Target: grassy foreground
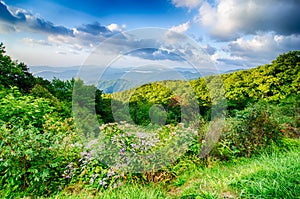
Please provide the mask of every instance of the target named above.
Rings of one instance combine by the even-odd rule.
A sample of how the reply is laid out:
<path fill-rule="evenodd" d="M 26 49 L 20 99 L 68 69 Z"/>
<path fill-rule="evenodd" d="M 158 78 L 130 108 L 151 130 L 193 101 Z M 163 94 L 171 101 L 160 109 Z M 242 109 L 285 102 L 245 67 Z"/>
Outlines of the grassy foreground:
<path fill-rule="evenodd" d="M 186 170 L 173 181 L 167 184 L 160 183 L 154 183 L 145 185 L 133 184 L 135 183 L 126 184 L 116 189 L 110 189 L 96 193 L 90 190 L 73 191 L 72 193 L 64 191 L 50 198 L 101 198 L 105 199 L 112 198 L 144 199 L 157 198 L 183 198 L 187 199 L 198 198 L 300 198 L 300 151 L 298 147 L 288 151 L 284 151 L 276 149 L 272 151 L 250 159 L 243 158 L 233 161 L 224 163 L 212 162 L 210 166 L 206 167 L 198 167 L 191 163 L 182 168 L 180 168 Z"/>

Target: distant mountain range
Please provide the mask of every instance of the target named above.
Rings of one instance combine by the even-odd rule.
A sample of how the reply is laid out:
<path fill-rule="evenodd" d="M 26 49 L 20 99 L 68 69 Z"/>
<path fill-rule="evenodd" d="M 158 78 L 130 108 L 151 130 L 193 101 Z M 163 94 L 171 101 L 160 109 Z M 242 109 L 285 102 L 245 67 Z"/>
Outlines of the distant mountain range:
<path fill-rule="evenodd" d="M 35 76 L 41 77 L 45 79 L 50 80 L 54 79 L 54 77 L 63 80 L 69 80 L 77 76 L 77 74 L 80 68 L 80 66 L 62 67 L 41 66 L 29 66 L 29 71 Z"/>
<path fill-rule="evenodd" d="M 94 77 L 99 72 L 99 67 L 90 67 L 85 74 L 84 79 L 93 81 L 93 79 L 97 78 L 98 82 L 98 88 L 105 93 L 110 93 L 122 91 L 148 83 L 157 81 L 168 80 L 190 80 L 209 75 L 215 74 L 215 71 L 198 71 L 193 68 L 177 68 L 155 67 L 145 66 L 136 68 L 132 67 L 111 67 L 104 70 L 103 68 L 101 77 Z M 30 72 L 39 77 L 49 80 L 56 78 L 63 80 L 69 80 L 73 78 L 77 78 L 78 74 L 81 69 L 81 66 L 62 67 L 40 66 L 31 66 L 29 68 Z M 221 73 L 231 72 L 233 71 L 224 71 Z"/>

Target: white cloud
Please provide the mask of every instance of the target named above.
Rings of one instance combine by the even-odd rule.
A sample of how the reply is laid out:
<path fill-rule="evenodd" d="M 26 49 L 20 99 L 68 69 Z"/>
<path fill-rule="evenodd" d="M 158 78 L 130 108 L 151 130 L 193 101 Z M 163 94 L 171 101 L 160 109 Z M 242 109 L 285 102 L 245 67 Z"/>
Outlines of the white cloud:
<path fill-rule="evenodd" d="M 196 8 L 202 1 L 203 0 L 172 0 L 172 3 L 177 7 L 186 7 L 190 9 Z"/>
<path fill-rule="evenodd" d="M 81 51 L 79 50 L 82 50 L 88 48 L 90 44 L 90 41 L 86 41 L 81 39 L 81 36 L 72 37 L 68 36 L 58 35 L 49 35 L 48 37 L 48 41 L 52 44 L 54 44 L 58 46 L 60 46 L 62 45 L 70 47 L 72 49 Z"/>
<path fill-rule="evenodd" d="M 118 32 L 122 31 L 127 27 L 124 25 L 120 26 L 117 24 L 113 23 L 107 26 L 107 28 L 112 32 Z"/>
<path fill-rule="evenodd" d="M 48 41 L 44 40 L 38 40 L 30 38 L 23 38 L 22 41 L 26 43 L 36 45 L 34 44 L 45 46 L 51 46 L 51 45 Z"/>
<path fill-rule="evenodd" d="M 61 55 L 66 55 L 67 53 L 63 51 L 57 51 L 54 53 Z"/>
<path fill-rule="evenodd" d="M 170 28 L 170 32 L 171 31 L 181 34 L 185 33 L 189 28 L 190 27 L 190 23 L 188 20 L 188 22 L 181 24 L 177 26 L 173 26 Z"/>
<path fill-rule="evenodd" d="M 272 33 L 267 33 L 265 34 L 261 34 L 257 35 L 250 39 L 240 38 L 234 41 L 229 43 L 228 46 L 229 49 L 232 54 L 244 57 L 263 57 L 267 58 L 271 56 L 275 56 L 279 53 L 285 52 L 291 50 L 298 50 L 300 45 L 300 35 L 291 35 L 287 36 L 279 35 Z"/>
<path fill-rule="evenodd" d="M 179 42 L 184 42 L 182 41 L 186 39 L 186 36 L 183 34 L 189 29 L 190 25 L 190 23 L 189 21 L 187 22 L 176 26 L 172 26 L 165 34 L 164 40 L 170 43 L 171 44 L 175 44 Z"/>
<path fill-rule="evenodd" d="M 279 55 L 287 52 L 293 50 L 299 50 L 300 42 L 300 34 L 295 34 L 287 36 L 275 34 L 274 31 L 270 33 L 261 33 L 257 35 L 251 37 L 247 36 L 241 37 L 235 40 L 228 43 L 224 50 L 222 55 L 220 52 L 215 53 L 212 57 L 214 61 L 221 65 L 229 67 L 236 66 L 243 68 L 248 67 L 253 67 L 269 63 L 273 60 Z"/>
<path fill-rule="evenodd" d="M 216 38 L 223 40 L 235 39 L 244 34 L 255 34 L 259 31 L 274 31 L 280 34 L 287 35 L 295 33 L 300 33 L 300 1 L 290 1 L 268 0 L 219 0 L 216 6 L 213 6 L 207 2 L 203 2 L 199 10 L 198 20 L 203 27 L 207 28 L 209 33 Z"/>

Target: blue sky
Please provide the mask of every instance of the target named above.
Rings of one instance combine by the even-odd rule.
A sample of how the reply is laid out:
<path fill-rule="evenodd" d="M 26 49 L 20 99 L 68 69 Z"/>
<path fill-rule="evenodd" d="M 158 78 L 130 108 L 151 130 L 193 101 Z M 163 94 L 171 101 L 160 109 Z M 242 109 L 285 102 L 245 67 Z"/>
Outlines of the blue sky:
<path fill-rule="evenodd" d="M 43 65 L 54 66 L 71 66 L 83 64 L 95 47 L 114 35 L 119 34 L 123 35 L 122 41 L 114 48 L 122 48 L 126 45 L 133 45 L 126 36 L 126 32 L 139 28 L 155 27 L 162 28 L 191 37 L 205 51 L 213 62 L 222 70 L 227 70 L 239 68 L 246 68 L 268 63 L 282 53 L 292 50 L 300 50 L 300 0 L 294 0 L 208 0 L 153 0 L 149 1 L 125 0 L 89 0 L 85 1 L 63 0 L 5 0 L 0 2 L 0 42 L 4 43 L 9 54 L 15 59 L 22 61 L 31 66 L 39 66 Z M 157 50 L 148 50 L 132 55 L 132 60 L 139 62 L 143 60 L 160 60 L 165 53 L 162 44 L 157 44 Z M 163 64 L 180 65 L 180 61 L 170 57 L 170 62 L 163 62 Z M 176 49 L 181 52 L 189 52 L 186 50 Z M 127 62 L 120 62 L 125 66 Z"/>

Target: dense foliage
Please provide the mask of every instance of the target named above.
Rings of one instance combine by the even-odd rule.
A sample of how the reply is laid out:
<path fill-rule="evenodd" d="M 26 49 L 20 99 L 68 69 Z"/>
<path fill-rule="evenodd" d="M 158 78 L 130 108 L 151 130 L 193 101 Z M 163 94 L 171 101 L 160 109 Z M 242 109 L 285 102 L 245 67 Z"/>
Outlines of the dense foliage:
<path fill-rule="evenodd" d="M 300 51 L 294 51 L 281 55 L 270 64 L 248 70 L 215 76 L 211 76 L 188 82 L 180 81 L 167 81 L 151 83 L 119 93 L 105 94 L 92 85 L 85 85 L 81 79 L 64 81 L 57 79 L 50 81 L 35 77 L 29 73 L 26 65 L 12 60 L 6 53 L 2 43 L 0 49 L 0 190 L 0 197 L 48 195 L 58 191 L 90 188 L 97 191 L 118 187 L 129 182 L 169 182 L 177 178 L 191 165 L 199 167 L 209 165 L 211 161 L 235 160 L 240 157 L 253 157 L 272 145 L 297 148 L 298 144 L 287 137 L 299 139 L 300 91 Z M 208 132 L 211 120 L 212 108 L 222 102 L 220 95 L 212 90 L 224 86 L 227 104 L 226 117 L 224 128 L 217 129 L 221 135 L 219 140 L 205 159 L 199 159 L 199 154 L 208 144 L 209 137 Z M 192 113 L 195 102 L 199 107 L 197 123 L 182 123 L 184 115 L 182 109 Z M 94 122 L 87 109 L 96 114 L 97 128 L 89 124 Z M 240 180 L 232 186 L 238 187 L 246 183 Z M 258 190 L 246 190 L 254 193 Z M 184 183 L 177 179 L 178 184 Z"/>
<path fill-rule="evenodd" d="M 9 190 L 7 197 L 16 191 L 23 190 L 32 194 L 49 193 L 55 190 L 60 186 L 67 184 L 61 177 L 68 162 L 77 158 L 77 148 L 70 145 L 75 143 L 74 131 L 71 119 L 63 119 L 47 99 L 41 98 L 36 98 L 27 95 L 23 95 L 15 88 L 11 89 L 2 89 L 0 92 L 1 97 L 0 102 L 1 107 L 0 122 L 0 144 L 1 148 L 0 155 L 0 171 L 1 175 L 0 184 L 0 188 Z"/>
<path fill-rule="evenodd" d="M 5 48 L 3 44 L 4 43 L 0 43 L 0 85 L 4 86 L 4 87 L 8 88 L 11 86 L 17 86 L 21 91 L 29 93 L 28 92 L 30 91 L 34 84 L 34 78 L 32 74 L 28 72 L 28 67 L 23 63 L 19 63 L 14 61 L 7 55 L 5 55 Z"/>
<path fill-rule="evenodd" d="M 188 82 L 180 81 L 167 81 L 151 83 L 140 87 L 119 93 L 109 94 L 105 97 L 123 102 L 127 100 L 125 96 L 130 96 L 130 102 L 135 105 L 131 107 L 131 117 L 136 118 L 135 122 L 150 121 L 148 114 L 149 108 L 155 104 L 160 104 L 167 112 L 167 123 L 180 122 L 180 107 L 185 105 L 187 99 L 193 99 L 195 93 L 200 109 L 201 116 L 205 116 L 209 119 L 211 109 L 214 104 L 212 99 L 217 97 L 222 93 L 215 93 L 211 85 L 222 84 L 225 90 L 228 114 L 233 115 L 234 110 L 242 110 L 248 105 L 262 100 L 272 103 L 277 103 L 281 100 L 285 99 L 291 95 L 297 95 L 300 91 L 300 51 L 292 51 L 281 55 L 270 64 L 247 70 L 244 70 L 218 76 L 209 76 Z M 224 82 L 217 81 L 220 77 Z M 193 94 L 188 90 L 192 87 Z"/>

